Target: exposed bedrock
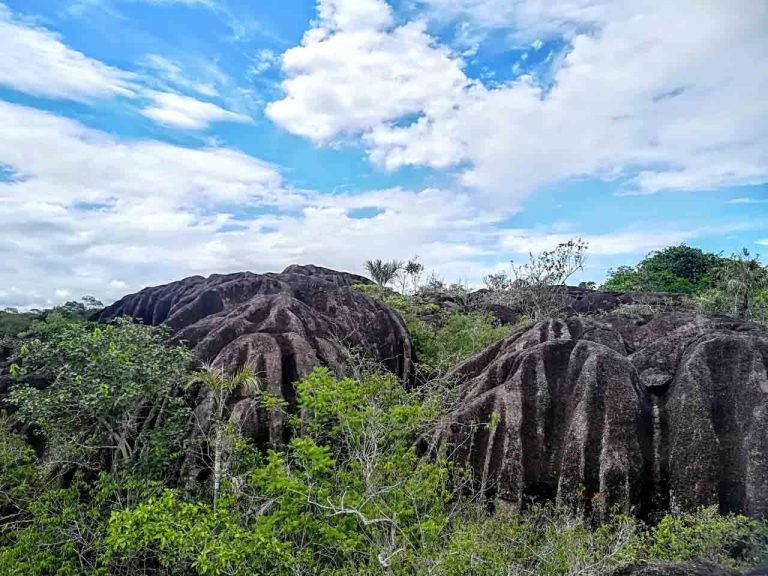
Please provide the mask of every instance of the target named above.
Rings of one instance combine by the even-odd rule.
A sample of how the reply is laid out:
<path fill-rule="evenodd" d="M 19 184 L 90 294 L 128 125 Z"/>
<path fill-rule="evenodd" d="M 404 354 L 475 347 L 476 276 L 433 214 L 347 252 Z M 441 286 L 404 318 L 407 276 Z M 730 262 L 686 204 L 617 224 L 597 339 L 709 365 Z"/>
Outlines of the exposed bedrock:
<path fill-rule="evenodd" d="M 670 509 L 689 509 L 717 503 L 721 510 L 768 516 L 768 331 L 756 324 L 673 312 L 642 321 L 616 316 L 558 319 L 523 328 L 457 367 L 454 374 L 462 381 L 460 406 L 442 422 L 435 436 L 435 446 L 470 464 L 480 485 L 492 495 L 521 504 L 540 499 L 556 500 L 590 510 L 596 506 L 603 511 L 616 506 L 643 516 Z"/>
<path fill-rule="evenodd" d="M 402 318 L 392 309 L 348 286 L 370 282 L 362 277 L 313 266 L 292 266 L 279 274 L 242 273 L 189 278 L 163 286 L 153 287 L 125 297 L 98 314 L 97 320 L 108 321 L 120 316 L 128 316 L 151 325 L 165 324 L 172 329 L 171 341 L 186 344 L 203 361 L 232 370 L 247 364 L 253 368 L 268 391 L 292 403 L 294 399 L 293 383 L 318 366 L 323 365 L 342 372 L 351 351 L 357 351 L 376 361 L 405 380 L 411 378 L 413 353 L 411 340 Z M 232 418 L 244 432 L 256 440 L 277 444 L 285 439 L 285 427 L 279 413 L 265 414 L 257 409 L 252 398 L 233 398 Z M 197 421 L 206 426 L 208 401 L 202 396 L 197 411 Z"/>

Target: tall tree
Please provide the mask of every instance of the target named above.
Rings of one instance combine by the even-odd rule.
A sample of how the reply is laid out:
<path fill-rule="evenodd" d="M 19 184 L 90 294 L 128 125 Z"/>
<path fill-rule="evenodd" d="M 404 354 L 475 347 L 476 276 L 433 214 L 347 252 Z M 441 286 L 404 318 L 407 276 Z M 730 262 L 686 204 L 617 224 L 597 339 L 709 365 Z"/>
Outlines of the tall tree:
<path fill-rule="evenodd" d="M 207 364 L 200 370 L 195 373 L 193 379 L 210 391 L 213 401 L 213 425 L 214 447 L 213 484 L 213 510 L 216 511 L 223 473 L 225 445 L 225 429 L 227 422 L 227 402 L 234 391 L 239 389 L 245 393 L 251 393 L 258 388 L 258 380 L 252 373 L 249 367 L 245 366 L 233 374 L 227 374 L 222 367 Z"/>

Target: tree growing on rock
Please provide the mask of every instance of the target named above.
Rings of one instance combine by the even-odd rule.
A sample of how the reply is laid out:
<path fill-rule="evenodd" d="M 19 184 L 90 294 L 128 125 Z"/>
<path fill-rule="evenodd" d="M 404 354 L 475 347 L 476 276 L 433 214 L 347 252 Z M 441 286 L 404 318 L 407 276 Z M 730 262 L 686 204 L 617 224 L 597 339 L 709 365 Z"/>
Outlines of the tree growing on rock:
<path fill-rule="evenodd" d="M 415 293 L 418 289 L 424 269 L 424 265 L 418 261 L 418 256 L 414 256 L 413 258 L 409 259 L 407 263 L 401 265 L 401 267 L 397 274 L 397 278 L 400 284 L 401 293 L 405 295 L 408 291 L 410 285 L 413 292 Z"/>
<path fill-rule="evenodd" d="M 565 308 L 567 295 L 564 287 L 570 277 L 584 268 L 588 244 L 579 238 L 558 244 L 554 249 L 537 254 L 529 253 L 529 261 L 522 264 L 513 263 L 509 274 L 500 273 L 486 277 L 486 284 L 490 291 L 486 298 L 489 303 L 500 304 L 513 308 L 534 320 L 557 315 Z"/>
<path fill-rule="evenodd" d="M 227 411 L 227 402 L 232 394 L 239 389 L 246 393 L 252 393 L 258 389 L 258 381 L 247 366 L 243 367 L 233 374 L 229 375 L 222 368 L 208 364 L 194 374 L 194 381 L 203 385 L 211 394 L 213 402 L 212 417 L 212 430 L 214 438 L 213 447 L 213 490 L 212 509 L 216 511 L 224 469 L 224 461 L 226 429 L 228 416 Z"/>
<path fill-rule="evenodd" d="M 404 267 L 404 263 L 399 260 L 384 261 L 379 258 L 374 260 L 369 260 L 365 262 L 365 267 L 374 282 L 381 287 L 386 287 Z"/>

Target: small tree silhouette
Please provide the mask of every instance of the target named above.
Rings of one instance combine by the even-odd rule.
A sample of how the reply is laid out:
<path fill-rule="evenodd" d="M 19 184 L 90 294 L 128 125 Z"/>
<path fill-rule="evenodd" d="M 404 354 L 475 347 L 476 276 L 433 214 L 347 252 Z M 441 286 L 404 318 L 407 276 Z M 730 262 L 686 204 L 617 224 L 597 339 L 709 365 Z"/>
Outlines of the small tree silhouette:
<path fill-rule="evenodd" d="M 380 259 L 373 260 L 369 260 L 365 262 L 365 267 L 374 282 L 381 287 L 384 287 L 392 281 L 400 270 L 403 268 L 403 262 L 398 260 L 384 261 Z"/>

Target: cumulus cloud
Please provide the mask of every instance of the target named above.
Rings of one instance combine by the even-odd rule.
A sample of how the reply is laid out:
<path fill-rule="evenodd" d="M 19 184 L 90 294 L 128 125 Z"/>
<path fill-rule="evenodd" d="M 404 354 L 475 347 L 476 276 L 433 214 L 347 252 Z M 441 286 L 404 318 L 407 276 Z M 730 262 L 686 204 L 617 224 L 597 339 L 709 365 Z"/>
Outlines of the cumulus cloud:
<path fill-rule="evenodd" d="M 64 44 L 56 35 L 47 30 L 14 20 L 10 12 L 0 2 L 0 84 L 32 95 L 81 101 L 114 96 L 129 96 L 133 94 L 131 83 L 132 75 L 124 71 L 88 57 Z"/>
<path fill-rule="evenodd" d="M 120 140 L 70 120 L 31 108 L 0 102 L 0 163 L 6 176 L 0 183 L 0 230 L 0 278 L 4 278 L 0 305 L 46 305 L 57 301 L 56 290 L 66 290 L 73 295 L 92 294 L 106 301 L 143 286 L 177 279 L 192 274 L 249 269 L 257 271 L 278 270 L 293 262 L 309 262 L 359 270 L 363 261 L 373 255 L 396 258 L 404 245 L 417 251 L 439 241 L 449 248 L 435 264 L 452 262 L 467 251 L 462 246 L 487 243 L 487 229 L 498 220 L 498 215 L 478 212 L 468 196 L 435 189 L 412 192 L 398 189 L 369 192 L 346 196 L 331 196 L 288 188 L 276 167 L 235 150 L 220 148 L 194 149 L 148 140 Z M 375 208 L 377 216 L 363 220 L 354 216 L 360 208 Z M 390 241 L 394 233 L 403 243 L 396 246 Z"/>
<path fill-rule="evenodd" d="M 728 4 L 690 0 L 671 2 L 660 0 L 597 2 L 566 0 L 550 3 L 521 1 L 507 4 L 512 23 L 528 22 L 536 34 L 557 22 L 591 23 L 587 33 L 573 26 L 567 54 L 552 72 L 552 84 L 542 85 L 536 77 L 524 76 L 498 87 L 486 87 L 466 76 L 463 60 L 427 34 L 422 24 L 412 22 L 399 26 L 375 17 L 367 28 L 356 11 L 346 15 L 357 24 L 352 29 L 328 25 L 324 16 L 284 58 L 284 98 L 269 105 L 268 116 L 288 130 L 323 144 L 349 134 L 358 136 L 374 162 L 393 170 L 403 166 L 457 167 L 462 182 L 501 207 L 514 210 L 527 195 L 547 184 L 582 176 L 624 180 L 627 193 L 652 193 L 668 190 L 696 190 L 761 183 L 768 180 L 768 99 L 768 75 L 752 64 L 768 60 L 768 4 L 746 0 Z M 493 0 L 457 3 L 475 15 L 496 12 Z M 322 14 L 333 9 L 334 21 L 342 21 L 347 2 L 324 0 L 318 6 Z M 367 0 L 366 5 L 379 4 L 383 14 L 388 5 L 382 0 Z"/>
<path fill-rule="evenodd" d="M 186 129 L 202 129 L 207 127 L 213 122 L 248 122 L 252 120 L 247 116 L 226 110 L 215 104 L 201 101 L 191 97 L 170 93 L 153 92 L 149 94 L 153 103 L 142 110 L 142 114 L 161 124 Z"/>
<path fill-rule="evenodd" d="M 565 237 L 563 230 L 499 230 L 504 215 L 495 210 L 484 210 L 466 193 L 434 188 L 412 191 L 399 188 L 332 195 L 293 189 L 285 184 L 278 168 L 236 150 L 221 148 L 193 149 L 153 141 L 119 139 L 64 118 L 19 105 L 0 103 L 0 162 L 8 176 L 0 184 L 0 279 L 0 306 L 44 306 L 62 301 L 62 290 L 73 296 L 91 294 L 107 302 L 147 285 L 163 283 L 194 274 L 251 270 L 259 272 L 279 270 L 291 263 L 312 263 L 360 272 L 365 258 L 401 258 L 417 252 L 426 264 L 446 278 L 480 282 L 482 277 L 516 253 L 548 248 Z M 595 255 L 645 251 L 663 244 L 695 238 L 701 231 L 647 231 L 643 234 L 589 236 Z"/>
<path fill-rule="evenodd" d="M 322 142 L 330 141 L 340 135 L 355 135 L 410 114 L 446 115 L 456 100 L 471 83 L 461 70 L 461 63 L 448 49 L 438 47 L 420 23 L 410 23 L 390 30 L 391 15 L 387 4 L 378 0 L 321 0 L 318 7 L 320 17 L 315 27 L 307 32 L 300 46 L 287 51 L 282 60 L 283 71 L 287 77 L 282 86 L 286 97 L 267 106 L 268 116 L 291 132 Z"/>
<path fill-rule="evenodd" d="M 440 20 L 460 19 L 482 29 L 509 29 L 516 38 L 523 41 L 537 40 L 541 37 L 558 36 L 571 36 L 580 30 L 603 24 L 624 8 L 623 3 L 610 0 L 423 0 L 422 4 L 428 7 L 431 17 Z M 636 5 L 646 0 L 635 0 Z"/>

